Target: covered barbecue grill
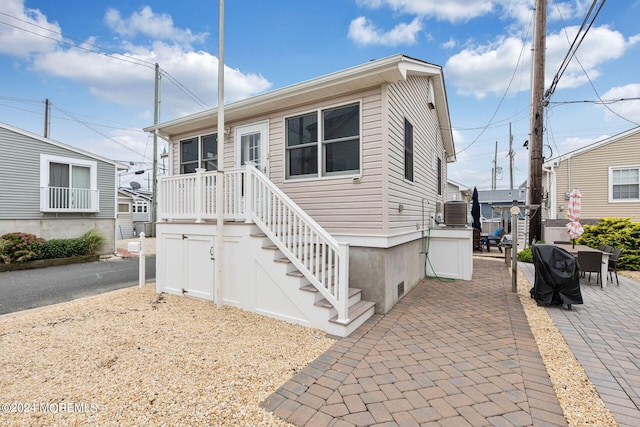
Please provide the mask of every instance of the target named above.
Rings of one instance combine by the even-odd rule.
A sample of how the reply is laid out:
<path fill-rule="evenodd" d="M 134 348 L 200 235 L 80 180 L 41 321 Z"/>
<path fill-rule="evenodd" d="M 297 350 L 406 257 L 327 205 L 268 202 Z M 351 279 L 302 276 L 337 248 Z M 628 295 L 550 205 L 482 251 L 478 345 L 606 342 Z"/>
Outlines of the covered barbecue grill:
<path fill-rule="evenodd" d="M 531 290 L 531 295 L 539 305 L 561 305 L 566 304 L 570 310 L 572 304 L 582 304 L 583 302 L 580 290 L 579 275 L 579 270 L 575 256 L 564 250 L 553 245 L 545 245 L 541 244 L 532 246 L 533 258 L 535 269 L 535 279 L 534 286 Z"/>

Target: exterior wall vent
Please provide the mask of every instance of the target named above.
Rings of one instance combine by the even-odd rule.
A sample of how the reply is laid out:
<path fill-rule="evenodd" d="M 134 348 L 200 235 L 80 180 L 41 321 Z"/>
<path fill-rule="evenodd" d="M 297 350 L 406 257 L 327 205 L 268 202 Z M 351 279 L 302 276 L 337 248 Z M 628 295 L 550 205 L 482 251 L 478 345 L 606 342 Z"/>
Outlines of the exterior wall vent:
<path fill-rule="evenodd" d="M 404 280 L 397 285 L 397 290 L 398 298 L 400 298 L 403 294 L 404 296 Z"/>

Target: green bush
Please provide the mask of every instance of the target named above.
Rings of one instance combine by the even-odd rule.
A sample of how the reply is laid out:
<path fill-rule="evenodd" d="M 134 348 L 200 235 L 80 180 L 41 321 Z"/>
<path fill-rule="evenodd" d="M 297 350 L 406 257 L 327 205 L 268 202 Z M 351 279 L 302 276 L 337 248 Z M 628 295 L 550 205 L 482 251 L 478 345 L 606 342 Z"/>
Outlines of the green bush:
<path fill-rule="evenodd" d="M 50 259 L 89 255 L 94 254 L 98 247 L 106 241 L 105 237 L 99 230 L 90 230 L 80 237 L 67 239 L 52 239 L 46 241 L 31 234 L 19 232 L 6 234 L 0 237 L 0 264 L 9 264 L 13 262 L 21 262 L 40 259 Z"/>
<path fill-rule="evenodd" d="M 42 249 L 44 242 L 44 240 L 35 236 L 36 235 L 20 232 L 13 233 L 8 233 L 0 236 L 0 239 L 7 241 L 2 245 L 4 246 L 2 259 L 4 264 L 9 264 L 12 262 L 21 262 L 40 259 L 42 258 Z"/>
<path fill-rule="evenodd" d="M 517 253 L 518 261 L 532 263 L 533 261 L 533 255 L 532 251 L 531 246 L 525 248 L 521 251 Z M 541 240 L 536 242 L 538 244 L 544 244 L 545 242 Z"/>
<path fill-rule="evenodd" d="M 640 271 L 640 223 L 634 223 L 628 218 L 615 218 L 610 217 L 600 219 L 599 223 L 595 225 L 584 225 L 584 233 L 575 243 L 585 245 L 595 248 L 598 248 L 600 244 L 608 245 L 623 250 L 617 266 L 619 270 L 625 270 Z"/>
<path fill-rule="evenodd" d="M 86 245 L 86 254 L 91 255 L 95 253 L 99 246 L 103 244 L 106 240 L 105 236 L 97 229 L 87 231 L 80 239 L 83 241 L 83 245 Z"/>

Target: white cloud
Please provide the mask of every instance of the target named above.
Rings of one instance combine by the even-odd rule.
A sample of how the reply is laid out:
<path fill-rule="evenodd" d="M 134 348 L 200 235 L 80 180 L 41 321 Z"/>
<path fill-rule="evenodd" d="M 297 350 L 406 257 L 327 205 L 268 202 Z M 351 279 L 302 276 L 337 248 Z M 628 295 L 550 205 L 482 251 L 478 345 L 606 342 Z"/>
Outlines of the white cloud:
<path fill-rule="evenodd" d="M 216 105 L 217 75 L 218 59 L 204 51 L 189 51 L 175 45 L 168 45 L 162 42 L 156 42 L 150 47 L 129 45 L 126 54 L 132 62 L 145 61 L 149 66 L 142 66 L 119 60 L 123 56 L 115 55 L 99 55 L 76 48 L 54 51 L 35 56 L 33 65 L 34 69 L 50 75 L 82 83 L 97 98 L 116 104 L 146 107 L 152 108 L 153 104 L 154 70 L 153 63 L 158 62 L 163 70 L 169 72 L 171 77 L 184 84 L 188 83 L 188 89 L 209 106 Z M 260 75 L 243 73 L 238 70 L 227 67 L 225 73 L 225 93 L 227 102 L 242 99 L 263 91 L 270 87 L 270 83 Z M 204 109 L 186 95 L 166 76 L 162 80 L 162 111 L 171 118 Z"/>
<path fill-rule="evenodd" d="M 446 42 L 442 43 L 441 46 L 446 49 L 453 49 L 457 44 L 456 40 L 452 38 L 451 38 Z"/>
<path fill-rule="evenodd" d="M 600 97 L 604 100 L 614 100 L 627 99 L 627 101 L 622 101 L 614 103 L 608 104 L 608 109 L 604 108 L 605 114 L 605 119 L 609 120 L 621 116 L 626 119 L 640 124 L 640 100 L 628 100 L 631 98 L 640 98 L 640 82 L 612 88 Z M 612 110 L 616 113 L 614 114 L 611 110 Z"/>
<path fill-rule="evenodd" d="M 418 33 L 422 30 L 423 26 L 419 18 L 415 18 L 411 23 L 398 23 L 392 30 L 385 32 L 379 29 L 369 20 L 362 16 L 355 19 L 350 23 L 348 36 L 358 44 L 367 45 L 372 45 L 395 46 L 402 44 L 412 44 L 416 43 Z"/>
<path fill-rule="evenodd" d="M 378 9 L 386 6 L 397 12 L 425 17 L 434 17 L 440 20 L 453 21 L 466 21 L 476 17 L 490 13 L 493 9 L 493 2 L 489 0 L 449 0 L 445 1 L 439 0 L 357 0 L 357 4 L 360 6 L 373 9 Z"/>
<path fill-rule="evenodd" d="M 37 9 L 24 8 L 24 0 L 3 0 L 2 4 L 0 8 L 5 15 L 1 18 L 7 25 L 0 25 L 0 54 L 5 54 L 24 58 L 35 52 L 42 52 L 52 50 L 62 38 L 60 34 L 61 30 L 58 24 L 48 22 L 46 17 Z"/>
<path fill-rule="evenodd" d="M 467 48 L 449 58 L 445 66 L 446 74 L 457 88 L 458 93 L 482 98 L 490 94 L 502 96 L 516 68 L 517 60 L 523 49 L 522 40 L 512 37 L 497 39 L 497 42 Z M 612 30 L 606 26 L 591 28 L 576 55 L 592 81 L 600 75 L 599 66 L 608 61 L 622 57 L 629 47 L 639 40 L 635 36 L 626 40 L 620 32 Z M 547 37 L 546 62 L 546 73 L 545 80 L 548 87 L 559 68 L 579 27 L 567 27 L 566 32 L 551 34 Z M 577 87 L 589 81 L 575 58 L 559 80 L 558 88 Z M 511 90 L 527 90 L 531 65 L 531 58 L 526 47 L 513 82 L 528 82 L 524 85 L 520 84 L 512 85 Z"/>
<path fill-rule="evenodd" d="M 157 40 L 169 40 L 187 46 L 194 42 L 201 42 L 205 40 L 209 33 L 201 33 L 193 34 L 190 29 L 182 29 L 175 27 L 172 19 L 170 15 L 164 13 L 160 14 L 154 13 L 150 6 L 144 6 L 140 11 L 132 13 L 128 18 L 122 18 L 119 11 L 112 8 L 107 10 L 105 17 L 105 22 L 111 30 L 120 35 L 130 38 L 140 35 L 145 35 Z"/>
<path fill-rule="evenodd" d="M 590 138 L 570 137 L 561 142 L 559 148 L 561 152 L 553 155 L 564 154 L 587 146 L 593 143 L 600 141 L 609 137 L 609 135 L 601 135 L 601 136 Z"/>
<path fill-rule="evenodd" d="M 491 93 L 499 95 L 503 94 L 512 75 L 523 48 L 522 40 L 510 37 L 498 41 L 495 45 L 480 46 L 475 48 L 468 48 L 449 58 L 445 66 L 445 74 L 453 83 L 459 93 L 465 95 L 472 95 L 478 98 L 483 98 Z M 516 81 L 528 81 L 528 68 L 525 63 L 527 55 L 524 55 L 518 72 L 520 76 L 516 77 Z"/>

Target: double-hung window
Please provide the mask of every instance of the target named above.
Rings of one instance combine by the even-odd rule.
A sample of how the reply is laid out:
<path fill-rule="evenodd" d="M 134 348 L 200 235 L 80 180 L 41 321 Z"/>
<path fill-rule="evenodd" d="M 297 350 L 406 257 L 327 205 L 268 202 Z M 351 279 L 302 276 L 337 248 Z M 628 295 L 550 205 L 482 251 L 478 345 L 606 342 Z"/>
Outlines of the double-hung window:
<path fill-rule="evenodd" d="M 99 193 L 97 187 L 97 162 L 95 161 L 42 154 L 40 158 L 41 163 L 40 184 L 41 190 L 40 203 L 42 212 L 99 212 Z"/>
<path fill-rule="evenodd" d="M 196 169 L 199 167 L 209 171 L 217 170 L 217 134 L 212 134 L 195 137 L 185 140 L 180 140 L 180 166 L 181 174 L 195 173 Z"/>
<path fill-rule="evenodd" d="M 346 174 L 356 174 L 360 172 L 360 104 L 355 104 L 315 111 L 311 113 L 286 118 L 286 178 L 328 176 Z"/>
<path fill-rule="evenodd" d="M 640 198 L 640 166 L 635 166 L 631 167 L 611 167 L 609 170 L 609 200 L 622 202 L 627 201 L 632 201 L 637 202 Z"/>

